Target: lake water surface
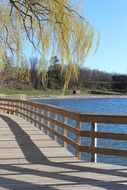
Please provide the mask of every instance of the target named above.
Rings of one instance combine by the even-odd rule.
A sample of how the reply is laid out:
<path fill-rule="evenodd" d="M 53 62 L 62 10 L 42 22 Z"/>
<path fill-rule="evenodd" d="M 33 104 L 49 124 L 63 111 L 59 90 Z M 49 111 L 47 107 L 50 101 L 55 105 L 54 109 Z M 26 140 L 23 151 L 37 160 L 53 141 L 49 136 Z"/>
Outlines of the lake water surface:
<path fill-rule="evenodd" d="M 40 103 L 54 105 L 65 109 L 69 109 L 73 111 L 76 111 L 88 113 L 98 113 L 117 114 L 127 114 L 127 99 L 125 98 L 88 98 L 78 99 L 75 98 L 71 99 L 42 99 L 34 100 Z M 127 142 L 125 141 L 109 140 L 111 139 L 105 140 L 107 139 L 98 139 L 97 143 L 99 148 L 100 147 L 111 148 L 122 149 L 127 150 Z M 119 133 L 123 133 L 127 134 L 127 125 L 109 124 L 103 124 L 99 123 L 98 126 L 98 131 L 114 132 Z M 98 160 L 99 162 L 112 163 L 118 164 L 127 165 L 127 158 L 119 157 L 98 155 Z M 81 141 L 82 145 L 86 145 L 89 146 L 91 142 L 92 141 L 88 138 L 81 138 Z M 81 157 L 83 160 L 90 161 L 90 155 L 85 153 L 82 153 Z M 90 130 L 90 123 L 86 123 L 81 126 L 81 128 L 86 130 Z M 75 139 L 74 135 L 70 133 L 67 135 L 73 139 Z M 68 147 L 69 150 L 73 153 L 74 153 L 74 151 L 72 147 Z"/>
<path fill-rule="evenodd" d="M 127 114 L 127 99 L 125 98 L 83 98 L 75 98 L 71 99 L 41 99 L 35 100 L 41 103 L 54 105 L 60 107 L 74 111 L 94 113 L 103 113 L 120 114 Z"/>

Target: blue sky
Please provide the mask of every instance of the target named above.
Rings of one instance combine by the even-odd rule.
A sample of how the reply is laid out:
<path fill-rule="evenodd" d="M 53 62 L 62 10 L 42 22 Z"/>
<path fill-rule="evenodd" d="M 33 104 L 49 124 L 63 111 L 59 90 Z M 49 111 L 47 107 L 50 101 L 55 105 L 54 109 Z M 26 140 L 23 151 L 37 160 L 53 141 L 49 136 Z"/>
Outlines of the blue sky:
<path fill-rule="evenodd" d="M 100 35 L 100 43 L 98 49 L 98 50 L 95 54 L 91 51 L 85 61 L 85 62 L 84 66 L 89 68 L 92 69 L 96 69 L 107 72 L 114 73 L 127 74 L 127 0 L 82 0 L 83 4 L 83 16 L 87 18 L 94 28 L 95 28 L 99 31 Z M 30 57 L 35 57 L 37 54 L 33 50 L 32 54 L 30 50 L 28 52 L 28 44 L 26 43 L 25 51 L 27 52 L 27 56 Z M 73 0 L 71 1 L 74 2 L 79 2 L 80 0 Z M 30 46 L 29 49 L 31 49 Z"/>
<path fill-rule="evenodd" d="M 91 51 L 85 62 L 85 66 L 90 68 L 93 69 L 97 69 L 113 73 L 120 73 L 127 74 L 127 0 L 83 0 L 84 5 L 84 9 L 83 14 L 90 22 L 93 26 L 99 30 L 100 34 L 100 42 L 98 50 L 96 54 L 95 54 Z"/>

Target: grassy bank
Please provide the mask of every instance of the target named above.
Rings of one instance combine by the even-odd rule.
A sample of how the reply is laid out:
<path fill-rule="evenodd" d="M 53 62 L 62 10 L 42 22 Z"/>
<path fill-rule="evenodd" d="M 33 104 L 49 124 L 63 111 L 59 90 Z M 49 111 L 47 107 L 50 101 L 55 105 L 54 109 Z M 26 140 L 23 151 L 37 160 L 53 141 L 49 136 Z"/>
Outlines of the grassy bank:
<path fill-rule="evenodd" d="M 41 96 L 56 95 L 60 95 L 61 94 L 61 90 L 49 90 L 51 89 L 43 90 L 39 90 L 31 89 L 25 90 L 11 89 L 5 88 L 1 88 L 0 90 L 0 94 L 11 95 L 25 94 L 29 96 Z"/>
<path fill-rule="evenodd" d="M 57 89 L 51 90 L 53 89 L 39 90 L 32 89 L 26 90 L 22 90 L 12 89 L 4 88 L 0 88 L 0 94 L 11 95 L 25 94 L 29 96 L 58 96 L 62 95 L 62 90 L 58 89 Z M 93 95 L 123 95 L 120 93 L 111 91 L 103 90 L 94 90 L 88 89 L 85 89 L 81 90 L 81 95 L 90 95 L 88 94 Z M 65 92 L 65 95 L 72 95 L 72 90 L 69 90 Z"/>

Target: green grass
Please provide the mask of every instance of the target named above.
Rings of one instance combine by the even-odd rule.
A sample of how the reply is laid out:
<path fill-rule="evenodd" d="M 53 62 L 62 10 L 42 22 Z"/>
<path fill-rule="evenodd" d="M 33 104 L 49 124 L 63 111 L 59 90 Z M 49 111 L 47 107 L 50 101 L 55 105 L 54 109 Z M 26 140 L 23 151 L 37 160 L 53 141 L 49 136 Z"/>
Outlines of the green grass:
<path fill-rule="evenodd" d="M 53 89 L 41 90 L 30 89 L 24 90 L 11 89 L 7 88 L 0 88 L 0 94 L 11 95 L 25 94 L 29 96 L 58 96 L 63 95 L 62 90 L 58 89 L 54 89 L 53 91 Z M 113 92 L 114 91 L 100 90 L 96 90 L 86 89 L 82 89 L 81 91 L 81 95 L 87 95 L 91 94 L 100 95 L 121 95 L 121 93 Z M 67 90 L 69 91 L 66 91 L 64 95 L 72 95 L 72 90 Z"/>
<path fill-rule="evenodd" d="M 84 95 L 122 95 L 122 93 L 118 92 L 111 91 L 105 90 L 97 90 L 87 89 L 88 88 L 81 90 L 81 94 Z"/>
<path fill-rule="evenodd" d="M 49 90 L 51 89 L 43 90 L 37 90 L 33 89 L 23 90 L 11 89 L 5 88 L 1 88 L 0 90 L 0 94 L 12 95 L 25 94 L 31 96 L 44 96 L 55 95 L 59 95 L 63 92 L 60 90 Z"/>
<path fill-rule="evenodd" d="M 91 90 L 90 93 L 96 95 L 122 95 L 122 93 L 118 92 L 111 91 L 105 90 Z"/>

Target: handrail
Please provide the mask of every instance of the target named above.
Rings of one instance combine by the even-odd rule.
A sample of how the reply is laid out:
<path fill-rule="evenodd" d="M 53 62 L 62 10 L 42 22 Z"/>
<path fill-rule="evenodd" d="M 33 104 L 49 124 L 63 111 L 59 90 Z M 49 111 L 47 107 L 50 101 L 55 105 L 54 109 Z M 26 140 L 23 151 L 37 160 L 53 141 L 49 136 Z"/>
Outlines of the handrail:
<path fill-rule="evenodd" d="M 127 115 L 109 114 L 93 114 L 77 112 L 72 111 L 63 109 L 64 108 L 59 108 L 55 106 L 46 105 L 24 100 L 0 98 L 0 110 L 6 113 L 18 115 L 22 117 L 32 123 L 36 126 L 43 129 L 46 134 L 52 134 L 52 136 L 54 140 L 58 140 L 58 138 L 62 139 L 63 143 L 63 146 L 67 148 L 68 144 L 72 146 L 76 149 L 76 155 L 80 160 L 80 153 L 83 152 L 90 153 L 91 155 L 91 161 L 96 163 L 97 159 L 97 154 L 101 154 L 114 155 L 120 156 L 127 157 L 127 150 L 116 149 L 111 147 L 112 148 L 108 148 L 98 147 L 97 144 L 97 139 L 109 139 L 122 140 L 127 141 L 127 134 L 120 134 L 116 132 L 103 132 L 97 131 L 97 123 L 120 124 L 127 124 Z M 86 137 L 91 139 L 91 145 L 89 146 L 82 145 L 81 141 L 82 140 L 80 139 Z M 84 123 L 89 123 L 87 122 L 91 123 L 91 130 L 81 129 L 81 124 Z M 73 138 L 68 135 L 68 132 L 72 132 L 74 137 Z M 69 123 L 69 120 L 71 120 L 71 123 Z M 58 129 L 61 128 L 61 131 Z M 117 131 L 117 126 L 116 129 Z"/>

